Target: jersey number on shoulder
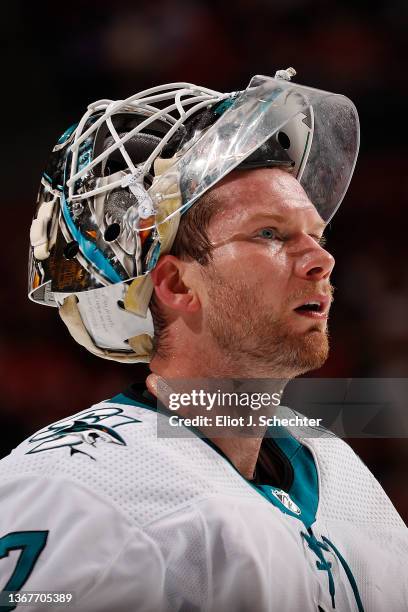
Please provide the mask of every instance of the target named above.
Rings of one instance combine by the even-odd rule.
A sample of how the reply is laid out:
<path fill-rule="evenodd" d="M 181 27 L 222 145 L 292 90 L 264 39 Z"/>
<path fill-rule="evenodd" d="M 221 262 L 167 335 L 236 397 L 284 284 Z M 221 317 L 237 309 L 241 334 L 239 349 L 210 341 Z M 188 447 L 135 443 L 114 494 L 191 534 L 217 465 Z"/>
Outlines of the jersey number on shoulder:
<path fill-rule="evenodd" d="M 31 573 L 38 558 L 45 546 L 49 531 L 21 531 L 10 533 L 0 538 L 0 559 L 7 557 L 10 551 L 15 550 L 21 550 L 21 552 L 14 570 L 4 588 L 4 591 L 19 591 L 24 585 Z M 15 609 L 16 605 L 6 605 L 2 601 L 1 610 L 5 612 Z"/>

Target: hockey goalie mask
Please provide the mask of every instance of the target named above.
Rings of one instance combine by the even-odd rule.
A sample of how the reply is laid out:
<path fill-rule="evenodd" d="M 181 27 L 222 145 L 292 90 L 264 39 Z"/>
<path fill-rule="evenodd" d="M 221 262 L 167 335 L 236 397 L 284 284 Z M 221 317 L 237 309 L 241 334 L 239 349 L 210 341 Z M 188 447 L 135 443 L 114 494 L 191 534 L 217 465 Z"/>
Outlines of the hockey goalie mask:
<path fill-rule="evenodd" d="M 160 256 L 170 251 L 182 215 L 208 190 L 234 169 L 279 166 L 293 173 L 325 222 L 330 220 L 343 199 L 352 175 L 358 151 L 359 129 L 357 112 L 351 101 L 343 96 L 290 83 L 288 70 L 273 78 L 256 75 L 244 91 L 225 94 L 186 83 L 178 83 L 152 88 L 120 101 L 101 100 L 91 104 L 79 123 L 67 130 L 55 146 L 41 181 L 36 213 L 30 230 L 29 297 L 36 302 L 59 307 L 61 316 L 75 339 L 95 355 L 119 361 L 149 361 L 152 349 L 153 328 L 149 305 L 153 289 L 150 273 Z"/>

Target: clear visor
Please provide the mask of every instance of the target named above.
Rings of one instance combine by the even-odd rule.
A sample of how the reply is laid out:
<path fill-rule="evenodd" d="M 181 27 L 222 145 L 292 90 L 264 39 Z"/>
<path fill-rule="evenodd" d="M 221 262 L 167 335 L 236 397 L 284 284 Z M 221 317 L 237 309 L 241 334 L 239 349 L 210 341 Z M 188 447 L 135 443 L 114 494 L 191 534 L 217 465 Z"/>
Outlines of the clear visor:
<path fill-rule="evenodd" d="M 275 137 L 291 160 L 294 174 L 324 221 L 329 222 L 339 206 L 345 194 L 352 176 L 359 148 L 359 124 L 357 111 L 352 102 L 344 96 L 310 88 L 279 79 L 255 75 L 246 90 L 240 93 L 230 108 L 182 156 L 168 172 L 161 175 L 149 191 L 153 201 L 168 183 L 168 173 L 179 173 L 182 198 L 182 205 L 171 216 L 186 210 L 204 193 L 245 160 L 265 142 Z M 156 202 L 160 208 L 160 199 Z"/>

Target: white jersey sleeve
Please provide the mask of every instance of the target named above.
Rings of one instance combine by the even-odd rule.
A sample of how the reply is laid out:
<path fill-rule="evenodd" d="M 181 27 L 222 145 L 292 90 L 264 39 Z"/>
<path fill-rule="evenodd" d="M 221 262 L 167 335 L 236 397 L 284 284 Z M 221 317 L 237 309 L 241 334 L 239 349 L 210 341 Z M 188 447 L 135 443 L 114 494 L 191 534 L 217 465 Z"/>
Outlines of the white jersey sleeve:
<path fill-rule="evenodd" d="M 1 526 L 7 526 L 7 532 L 0 532 L 0 590 L 31 592 L 71 592 L 74 601 L 66 609 L 84 612 L 124 611 L 135 610 L 146 612 L 159 612 L 162 608 L 164 571 L 161 553 L 153 540 L 134 525 L 130 525 L 124 516 L 115 507 L 80 485 L 63 479 L 36 476 L 32 478 L 27 476 L 1 485 Z M 23 610 L 51 610 L 52 606 L 40 602 L 34 605 L 25 605 Z"/>

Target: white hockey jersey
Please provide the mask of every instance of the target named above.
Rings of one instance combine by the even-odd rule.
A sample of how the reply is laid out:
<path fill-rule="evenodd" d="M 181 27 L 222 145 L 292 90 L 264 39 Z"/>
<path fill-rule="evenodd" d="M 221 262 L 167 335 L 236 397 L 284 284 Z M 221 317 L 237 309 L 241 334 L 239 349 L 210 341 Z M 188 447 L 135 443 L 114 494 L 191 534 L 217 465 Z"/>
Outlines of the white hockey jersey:
<path fill-rule="evenodd" d="M 377 480 L 344 442 L 333 436 L 287 434 L 270 442 L 270 448 L 286 468 L 285 487 L 246 481 L 216 448 L 201 438 L 157 438 L 157 421 L 169 417 L 155 411 L 151 395 L 136 386 L 132 392 L 103 402 L 52 425 L 31 436 L 0 462 L 0 590 L 21 593 L 73 593 L 71 605 L 43 603 L 24 605 L 23 610 L 74 610 L 82 612 L 331 612 L 403 612 L 408 610 L 408 531 Z M 3 605 L 0 610 L 14 610 L 15 604 Z"/>

